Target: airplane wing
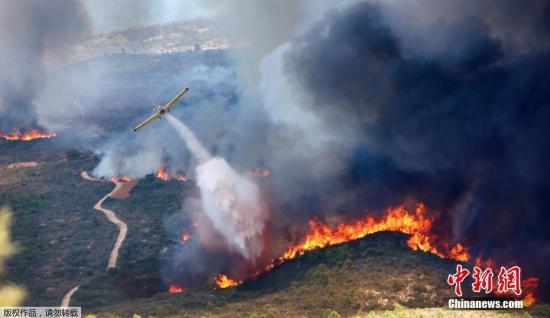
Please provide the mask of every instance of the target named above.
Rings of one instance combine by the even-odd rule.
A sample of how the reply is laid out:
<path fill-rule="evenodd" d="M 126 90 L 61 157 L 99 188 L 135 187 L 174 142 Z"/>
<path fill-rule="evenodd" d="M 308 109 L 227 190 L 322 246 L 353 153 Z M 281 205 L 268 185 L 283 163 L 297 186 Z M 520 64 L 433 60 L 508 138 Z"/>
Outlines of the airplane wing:
<path fill-rule="evenodd" d="M 165 105 L 164 107 L 166 110 L 170 110 L 170 109 L 186 92 L 190 89 L 186 88 L 183 90 Z"/>
<path fill-rule="evenodd" d="M 155 113 L 148 118 L 133 129 L 133 131 L 136 131 L 141 128 L 155 120 L 159 118 L 158 113 Z"/>

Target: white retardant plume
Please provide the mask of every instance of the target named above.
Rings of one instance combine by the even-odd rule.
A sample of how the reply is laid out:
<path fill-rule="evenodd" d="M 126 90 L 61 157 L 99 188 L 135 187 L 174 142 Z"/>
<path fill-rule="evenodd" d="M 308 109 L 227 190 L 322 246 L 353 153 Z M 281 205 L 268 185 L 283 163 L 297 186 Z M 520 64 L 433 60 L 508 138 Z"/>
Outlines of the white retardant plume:
<path fill-rule="evenodd" d="M 207 160 L 211 157 L 208 152 L 196 138 L 192 131 L 184 124 L 176 118 L 169 114 L 164 115 L 168 121 L 176 130 L 180 136 L 186 143 L 189 149 L 201 164 L 202 163 Z"/>
<path fill-rule="evenodd" d="M 221 235 L 230 247 L 236 250 L 247 259 L 254 261 L 262 254 L 263 244 L 262 236 L 268 216 L 266 206 L 262 201 L 259 188 L 248 175 L 239 174 L 232 168 L 224 158 L 211 156 L 194 135 L 191 130 L 180 121 L 167 113 L 168 121 L 185 141 L 191 152 L 200 162 L 196 169 L 197 175 L 197 184 L 200 190 L 202 209 L 214 227 Z M 200 222 L 197 229 L 201 230 Z"/>

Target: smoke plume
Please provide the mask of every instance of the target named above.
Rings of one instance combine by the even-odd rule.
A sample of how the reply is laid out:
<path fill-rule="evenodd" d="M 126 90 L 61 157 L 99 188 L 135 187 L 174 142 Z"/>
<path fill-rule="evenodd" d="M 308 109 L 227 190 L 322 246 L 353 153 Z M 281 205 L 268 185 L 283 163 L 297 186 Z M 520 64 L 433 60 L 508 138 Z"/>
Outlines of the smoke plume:
<path fill-rule="evenodd" d="M 210 1 L 207 9 L 226 13 L 213 24 L 224 26 L 236 47 L 222 53 L 200 52 L 151 58 L 126 54 L 106 57 L 102 68 L 97 60 L 84 65 L 98 73 L 93 77 L 114 87 L 112 91 L 90 91 L 79 99 L 84 110 L 122 111 L 128 118 L 113 120 L 86 116 L 86 122 L 101 123 L 88 129 L 108 137 L 89 146 L 103 157 L 93 174 L 100 176 L 127 175 L 137 178 L 153 172 L 169 157 L 172 167 L 189 172 L 199 187 L 198 198 L 187 198 L 176 223 L 188 225 L 191 214 L 197 221 L 199 240 L 176 245 L 164 255 L 164 276 L 195 284 L 224 270 L 244 279 L 253 260 L 274 258 L 302 238 L 311 217 L 334 223 L 356 218 L 368 211 L 376 213 L 396 204 L 423 202 L 436 221 L 441 237 L 466 243 L 475 257 L 477 253 L 523 264 L 528 271 L 543 275 L 550 257 L 549 244 L 550 167 L 546 159 L 550 154 L 550 95 L 547 89 L 550 71 L 550 6 L 546 0 L 524 2 L 501 0 L 492 2 L 439 0 L 373 2 L 352 0 L 348 1 L 284 1 L 277 4 L 249 1 L 214 6 Z M 72 42 L 87 31 L 87 18 L 78 1 L 9 1 L 0 14 L 0 26 L 18 31 L 0 33 L 0 48 L 6 58 L 0 60 L 0 127 L 7 130 L 36 124 L 33 101 L 43 85 L 45 57 L 58 47 Z M 166 117 L 187 142 L 190 153 L 183 151 L 179 140 L 172 140 L 170 128 L 158 121 L 135 136 L 127 128 L 149 111 L 141 107 L 166 98 L 181 89 L 180 85 L 190 86 L 190 93 L 173 112 L 185 119 L 191 131 L 170 116 Z M 252 180 L 241 171 L 267 166 L 271 173 L 265 181 Z M 121 17 L 124 25 L 135 24 L 134 16 L 149 20 L 150 6 L 145 4 L 140 12 Z M 92 86 L 75 66 L 71 78 L 86 79 L 69 87 Z M 46 95 L 69 103 L 74 99 L 58 99 L 59 82 Z M 104 21 L 106 29 L 124 27 Z M 104 17 L 104 7 L 100 5 L 95 14 Z M 140 68 L 135 65 L 151 62 L 153 66 Z"/>
<path fill-rule="evenodd" d="M 439 220 L 453 219 L 454 239 L 470 242 L 474 251 L 517 261 L 532 271 L 541 272 L 540 264 L 545 263 L 550 257 L 545 247 L 550 239 L 546 230 L 550 220 L 546 211 L 550 205 L 548 176 L 550 167 L 545 161 L 549 154 L 550 136 L 547 123 L 550 118 L 550 95 L 546 86 L 550 72 L 550 53 L 545 46 L 533 48 L 522 44 L 534 38 L 543 39 L 538 26 L 547 26 L 550 19 L 548 3 L 534 1 L 521 6 L 521 12 L 539 23 L 535 28 L 530 24 L 519 26 L 516 35 L 506 33 L 508 19 L 513 20 L 515 4 L 504 0 L 501 6 L 474 6 L 480 10 L 473 16 L 460 16 L 465 12 L 476 13 L 472 3 L 451 2 L 465 10 L 451 13 L 452 18 L 436 22 L 402 16 L 390 7 L 362 2 L 328 14 L 309 31 L 291 41 L 281 55 L 286 80 L 304 96 L 301 111 L 315 114 L 334 136 L 344 136 L 350 147 L 339 152 L 345 163 L 336 178 L 344 188 L 337 187 L 330 197 L 330 206 L 345 214 L 358 210 L 394 205 L 409 199 L 426 204 L 438 212 Z M 524 253 L 526 241 L 537 248 L 537 255 Z M 426 38 L 426 30 L 432 30 Z"/>
<path fill-rule="evenodd" d="M 547 123 L 550 119 L 550 96 L 546 87 L 550 70 L 550 53 L 545 45 L 533 46 L 533 41 L 545 42 L 550 11 L 547 3 L 536 1 L 519 7 L 508 0 L 495 5 L 487 5 L 470 2 L 420 2 L 416 5 L 381 5 L 363 1 L 329 11 L 308 28 L 267 55 L 261 63 L 261 106 L 268 118 L 268 124 L 262 130 L 266 143 L 249 146 L 248 158 L 254 157 L 272 170 L 269 193 L 273 221 L 269 228 L 273 233 L 270 249 L 276 256 L 278 245 L 287 246 L 300 238 L 306 220 L 316 216 L 325 219 L 351 219 L 366 211 L 376 211 L 407 202 L 424 202 L 434 214 L 442 238 L 466 242 L 472 249 L 472 254 L 490 255 L 505 262 L 512 260 L 522 264 L 528 272 L 544 275 L 542 267 L 549 260 L 547 227 L 550 221 L 547 215 L 550 167 L 545 161 L 549 154 L 550 140 Z M 529 23 L 519 25 L 513 21 L 516 11 L 532 18 Z M 244 142 L 245 131 L 233 135 L 235 143 Z M 525 251 L 526 244 L 538 251 L 536 256 Z M 436 17 L 424 15 L 429 6 Z M 238 156 L 229 154 L 232 161 L 243 162 Z M 515 24 L 514 32 L 507 31 Z"/>
<path fill-rule="evenodd" d="M 0 61 L 0 129 L 8 131 L 37 125 L 37 119 L 34 99 L 43 87 L 47 58 L 56 55 L 51 52 L 59 52 L 67 45 L 73 43 L 88 32 L 88 22 L 86 13 L 79 1 L 65 0 L 42 1 L 36 0 L 27 1 L 7 0 L 2 3 L 2 9 L 0 13 L 0 50 L 2 54 Z"/>

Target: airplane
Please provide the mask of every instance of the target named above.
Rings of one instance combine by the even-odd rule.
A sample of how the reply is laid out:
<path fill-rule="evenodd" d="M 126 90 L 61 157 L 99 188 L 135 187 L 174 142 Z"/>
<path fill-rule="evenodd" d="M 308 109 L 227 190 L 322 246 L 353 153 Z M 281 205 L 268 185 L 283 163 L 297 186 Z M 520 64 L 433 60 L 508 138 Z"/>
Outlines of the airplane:
<path fill-rule="evenodd" d="M 176 103 L 189 89 L 190 88 L 186 88 L 179 93 L 171 100 L 165 105 L 158 104 L 155 108 L 155 113 L 138 125 L 133 129 L 134 132 L 150 123 L 155 120 L 157 119 L 161 119 L 163 114 L 164 114 L 170 111 L 170 110 Z"/>

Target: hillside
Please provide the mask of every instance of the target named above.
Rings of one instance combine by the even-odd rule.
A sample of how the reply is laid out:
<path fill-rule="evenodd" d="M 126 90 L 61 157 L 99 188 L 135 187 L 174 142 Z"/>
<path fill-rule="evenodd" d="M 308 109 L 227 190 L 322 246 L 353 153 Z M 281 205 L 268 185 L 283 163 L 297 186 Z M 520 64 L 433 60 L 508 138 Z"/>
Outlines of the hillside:
<path fill-rule="evenodd" d="M 106 54 L 121 53 L 126 52 L 136 54 L 156 54 L 173 53 L 197 50 L 208 50 L 223 49 L 229 47 L 228 41 L 220 35 L 218 31 L 213 28 L 212 22 L 205 19 L 175 23 L 159 24 L 133 27 L 129 29 L 110 33 L 103 33 L 92 36 L 72 47 L 71 54 L 69 58 L 69 62 L 75 62 L 85 60 Z"/>
<path fill-rule="evenodd" d="M 83 153 L 73 150 L 65 152 L 53 146 L 51 140 L 36 140 L 28 143 L 12 142 L 0 142 L 0 205 L 6 205 L 12 208 L 14 221 L 12 233 L 20 251 L 8 261 L 5 280 L 26 286 L 29 293 L 24 305 L 58 305 L 64 294 L 77 285 L 99 280 L 106 275 L 107 260 L 118 229 L 101 214 L 93 208 L 94 204 L 115 186 L 110 182 L 91 182 L 83 179 L 80 174 L 85 170 L 91 170 L 97 163 L 97 158 L 92 153 Z M 162 221 L 163 215 L 179 208 L 181 201 L 181 185 L 177 183 L 165 183 L 152 177 L 142 181 L 137 189 L 144 188 L 150 197 L 143 210 L 134 209 L 128 223 L 130 230 L 127 241 L 123 244 L 121 259 L 125 269 L 132 273 L 131 259 L 146 264 L 154 264 L 163 239 Z M 148 239 L 154 244 L 153 249 L 136 248 L 135 244 L 143 239 L 140 234 L 154 232 Z M 172 207 L 160 210 L 159 214 L 149 214 L 149 208 L 155 208 L 156 202 L 169 203 Z M 38 164 L 34 167 L 9 167 L 12 163 L 33 161 Z M 146 270 L 153 276 L 158 276 L 158 266 Z M 131 255 L 134 250 L 142 250 L 140 255 Z M 153 291 L 165 290 L 164 286 L 158 286 Z M 110 205 L 114 199 L 109 199 L 105 206 Z M 149 224 L 138 229 L 144 221 Z M 134 278 L 124 278 L 134 282 Z M 122 220 L 128 215 L 121 215 Z"/>
<path fill-rule="evenodd" d="M 237 287 L 222 290 L 214 288 L 214 284 L 170 295 L 159 274 L 161 251 L 176 239 L 167 236 L 165 228 L 167 217 L 181 210 L 182 198 L 196 191 L 194 182 L 162 181 L 150 175 L 143 179 L 131 190 L 129 198 L 122 200 L 107 198 L 103 207 L 113 210 L 128 226 L 128 235 L 121 248 L 117 269 L 106 271 L 106 264 L 117 230 L 92 206 L 114 187 L 114 183 L 84 180 L 79 173 L 93 168 L 98 160 L 93 154 L 74 150 L 67 151 L 54 146 L 50 140 L 39 140 L 26 143 L 0 141 L 0 202 L 13 208 L 14 215 L 13 238 L 19 246 L 19 253 L 8 261 L 7 276 L 1 279 L 25 286 L 29 294 L 23 305 L 57 306 L 65 294 L 78 284 L 81 288 L 72 296 L 71 305 L 82 306 L 84 312 L 107 317 L 115 315 L 126 316 L 137 313 L 143 316 L 205 317 L 267 317 L 288 316 L 365 315 L 371 311 L 382 314 L 386 309 L 401 317 L 412 315 L 405 308 L 428 308 L 413 314 L 444 316 L 443 309 L 453 290 L 444 282 L 456 263 L 427 253 L 411 251 L 407 246 L 405 234 L 391 232 L 380 232 L 358 240 L 313 251 L 283 264 Z M 549 311 L 547 305 L 536 305 L 529 308 L 529 313 L 543 318 Z M 14 162 L 37 161 L 34 167 L 10 167 Z M 514 316 L 526 314 L 526 311 L 506 312 Z"/>
<path fill-rule="evenodd" d="M 206 289 L 189 290 L 179 294 L 160 293 L 152 297 L 133 300 L 95 310 L 98 316 L 127 315 L 137 313 L 143 316 L 172 317 L 319 317 L 324 316 L 337 317 L 336 313 L 343 316 L 367 316 L 369 312 L 387 317 L 404 317 L 415 314 L 421 317 L 426 315 L 445 316 L 446 312 L 441 309 L 429 309 L 445 307 L 447 299 L 452 296 L 452 289 L 445 283 L 445 278 L 453 269 L 456 263 L 425 253 L 411 251 L 406 245 L 406 235 L 393 232 L 380 232 L 355 241 L 314 251 L 281 265 L 254 280 L 237 287 L 222 290 Z M 536 316 L 544 316 L 548 314 L 549 307 L 536 305 L 529 310 Z M 447 311 L 453 315 L 459 313 L 476 317 L 476 312 Z M 528 316 L 526 311 L 508 312 L 512 316 Z M 427 308 L 424 310 L 408 311 L 404 308 Z"/>
<path fill-rule="evenodd" d="M 68 160 L 63 152 L 55 151 L 48 147 L 51 143 L 46 140 L 38 140 L 27 143 L 9 142 L 0 144 L 1 157 L 0 174 L 0 204 L 12 207 L 14 222 L 12 231 L 13 239 L 19 248 L 18 253 L 9 260 L 7 266 L 7 278 L 11 281 L 27 287 L 29 295 L 24 304 L 31 305 L 47 305 L 58 304 L 65 293 L 80 281 L 84 280 L 103 268 L 108 246 L 111 245 L 114 230 L 105 219 L 92 212 L 91 205 L 112 186 L 106 183 L 88 184 L 80 176 L 81 169 L 92 168 L 96 160 L 90 155 Z M 8 163 L 34 160 L 38 165 L 34 167 L 22 167 L 8 168 Z"/>

